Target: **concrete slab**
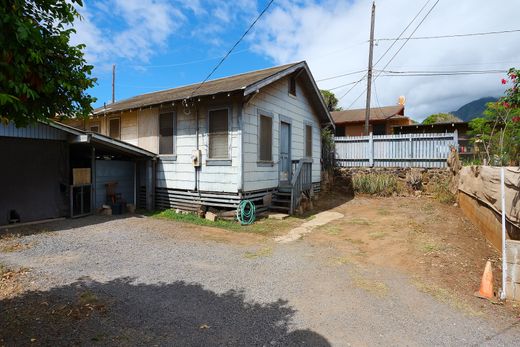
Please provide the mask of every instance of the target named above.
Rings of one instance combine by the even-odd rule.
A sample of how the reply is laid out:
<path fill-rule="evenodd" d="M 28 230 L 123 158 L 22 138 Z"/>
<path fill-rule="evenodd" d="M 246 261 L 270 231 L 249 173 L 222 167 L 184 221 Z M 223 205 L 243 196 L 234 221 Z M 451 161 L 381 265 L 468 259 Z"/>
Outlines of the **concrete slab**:
<path fill-rule="evenodd" d="M 344 215 L 342 213 L 330 211 L 324 211 L 324 212 L 317 213 L 313 219 L 304 223 L 300 226 L 290 230 L 288 234 L 275 238 L 275 242 L 282 243 L 286 243 L 298 240 L 304 235 L 309 233 L 315 228 L 327 224 L 332 221 L 343 217 Z"/>
<path fill-rule="evenodd" d="M 282 220 L 283 220 L 289 217 L 289 215 L 288 214 L 278 213 L 270 213 L 267 215 L 269 219 Z"/>

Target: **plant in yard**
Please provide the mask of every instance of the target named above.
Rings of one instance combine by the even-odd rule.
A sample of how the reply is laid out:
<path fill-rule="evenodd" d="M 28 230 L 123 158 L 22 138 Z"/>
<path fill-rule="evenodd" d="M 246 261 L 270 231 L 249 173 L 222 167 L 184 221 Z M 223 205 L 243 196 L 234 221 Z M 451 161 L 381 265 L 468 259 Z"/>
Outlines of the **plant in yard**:
<path fill-rule="evenodd" d="M 407 184 L 414 190 L 421 190 L 422 186 L 422 174 L 420 170 L 414 168 L 410 170 L 410 171 L 406 176 Z"/>
<path fill-rule="evenodd" d="M 321 132 L 322 152 L 322 169 L 325 171 L 330 171 L 334 169 L 335 163 L 335 145 L 334 134 L 332 130 L 328 128 L 324 128 Z"/>
<path fill-rule="evenodd" d="M 453 123 L 462 122 L 462 120 L 456 116 L 450 113 L 440 113 L 436 114 L 433 114 L 427 117 L 422 123 L 422 124 L 429 125 L 437 123 Z"/>
<path fill-rule="evenodd" d="M 18 127 L 27 125 L 36 121 L 57 117 L 87 116 L 92 111 L 91 104 L 96 100 L 85 91 L 94 86 L 95 80 L 90 75 L 93 67 L 87 64 L 83 55 L 84 45 L 70 46 L 70 36 L 75 32 L 73 28 L 74 20 L 80 17 L 74 6 L 82 6 L 82 0 L 0 0 L 0 72 L 0 121 L 5 124 L 11 121 Z"/>
<path fill-rule="evenodd" d="M 483 118 L 476 118 L 470 121 L 470 133 L 473 137 L 473 142 L 477 145 L 481 158 L 486 160 L 490 165 L 518 165 L 520 160 L 520 105 L 519 80 L 518 75 L 520 71 L 516 69 L 510 69 L 508 75 L 508 80 L 502 78 L 502 84 L 506 84 L 510 83 L 512 85 L 506 91 L 504 96 L 497 102 L 488 103 Z"/>
<path fill-rule="evenodd" d="M 333 92 L 332 92 L 328 90 L 320 90 L 321 93 L 325 103 L 329 111 L 338 111 L 342 110 L 342 108 L 337 106 L 339 101 Z"/>
<path fill-rule="evenodd" d="M 368 174 L 354 175 L 352 179 L 354 190 L 354 192 L 359 193 L 380 196 L 389 196 L 394 193 L 398 193 L 402 190 L 395 175 L 375 173 L 370 173 Z"/>

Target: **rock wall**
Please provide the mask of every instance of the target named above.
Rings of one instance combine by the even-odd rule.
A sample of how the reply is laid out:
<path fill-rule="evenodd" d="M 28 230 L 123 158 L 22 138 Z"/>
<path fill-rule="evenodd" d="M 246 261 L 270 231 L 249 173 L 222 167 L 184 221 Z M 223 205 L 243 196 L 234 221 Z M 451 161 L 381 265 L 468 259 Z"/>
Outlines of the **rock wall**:
<path fill-rule="evenodd" d="M 449 182 L 452 176 L 449 170 L 445 168 L 443 169 L 437 169 L 433 168 L 429 169 L 421 168 L 383 168 L 379 167 L 369 168 L 359 167 L 361 168 L 339 168 L 337 174 L 340 176 L 348 176 L 372 174 L 386 174 L 395 175 L 402 184 L 408 187 L 413 191 L 421 191 L 429 193 L 433 191 L 435 185 L 439 182 Z"/>

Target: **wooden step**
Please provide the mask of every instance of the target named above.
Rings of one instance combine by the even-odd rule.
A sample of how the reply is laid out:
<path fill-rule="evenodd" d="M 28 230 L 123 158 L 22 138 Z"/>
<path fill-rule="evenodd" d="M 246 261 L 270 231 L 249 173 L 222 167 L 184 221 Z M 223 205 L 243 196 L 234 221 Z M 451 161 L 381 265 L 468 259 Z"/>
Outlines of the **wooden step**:
<path fill-rule="evenodd" d="M 291 192 L 278 192 L 274 193 L 274 195 L 279 196 L 285 196 L 289 197 L 291 196 Z"/>

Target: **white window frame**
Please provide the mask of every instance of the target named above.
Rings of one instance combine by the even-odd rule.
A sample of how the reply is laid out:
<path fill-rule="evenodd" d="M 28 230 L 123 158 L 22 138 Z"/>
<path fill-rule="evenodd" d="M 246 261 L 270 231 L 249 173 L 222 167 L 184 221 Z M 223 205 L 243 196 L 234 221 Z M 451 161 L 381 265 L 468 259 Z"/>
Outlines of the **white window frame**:
<path fill-rule="evenodd" d="M 261 166 L 262 164 L 266 164 L 271 167 L 273 164 L 274 152 L 273 154 L 274 140 L 274 116 L 272 112 L 266 111 L 261 109 L 257 109 L 257 116 L 258 120 L 257 131 L 257 150 L 258 148 L 257 163 Z M 263 116 L 271 119 L 271 160 L 262 160 L 260 151 L 261 149 L 261 117 Z"/>
<path fill-rule="evenodd" d="M 232 108 L 227 105 L 223 106 L 218 106 L 212 107 L 207 109 L 206 126 L 207 145 L 206 160 L 206 166 L 227 166 L 231 165 L 232 161 L 231 155 L 232 139 Z M 228 144 L 227 157 L 215 158 L 210 158 L 210 113 L 214 111 L 219 111 L 221 110 L 226 110 L 228 115 Z"/>
<path fill-rule="evenodd" d="M 159 153 L 158 156 L 164 159 L 170 158 L 172 159 L 176 159 L 177 151 L 177 114 L 175 110 L 171 109 L 172 110 L 164 109 L 160 110 L 158 116 L 157 120 L 158 132 L 158 150 L 156 151 L 160 152 L 160 118 L 162 114 L 166 114 L 173 113 L 173 120 L 172 118 L 173 126 L 173 135 L 172 139 L 173 143 L 173 153 L 169 154 L 163 154 Z"/>

